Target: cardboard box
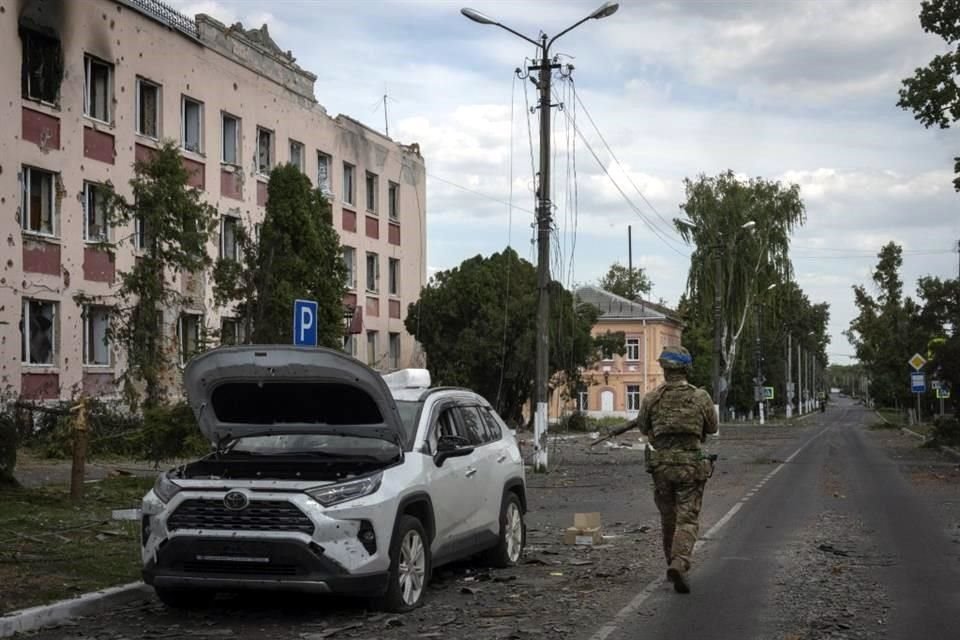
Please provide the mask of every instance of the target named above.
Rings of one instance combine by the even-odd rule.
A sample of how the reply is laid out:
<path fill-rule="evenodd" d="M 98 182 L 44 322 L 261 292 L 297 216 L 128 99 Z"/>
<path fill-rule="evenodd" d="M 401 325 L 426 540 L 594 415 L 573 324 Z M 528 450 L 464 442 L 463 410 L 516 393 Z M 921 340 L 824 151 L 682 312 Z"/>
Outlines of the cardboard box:
<path fill-rule="evenodd" d="M 593 512 L 589 513 L 575 513 L 574 520 L 574 528 L 582 530 L 593 529 L 599 529 L 601 526 L 601 514 L 598 512 Z"/>
<path fill-rule="evenodd" d="M 569 545 L 587 545 L 589 546 L 602 544 L 603 539 L 600 527 L 582 529 L 575 527 L 570 527 L 565 530 L 564 537 L 564 544 Z"/>

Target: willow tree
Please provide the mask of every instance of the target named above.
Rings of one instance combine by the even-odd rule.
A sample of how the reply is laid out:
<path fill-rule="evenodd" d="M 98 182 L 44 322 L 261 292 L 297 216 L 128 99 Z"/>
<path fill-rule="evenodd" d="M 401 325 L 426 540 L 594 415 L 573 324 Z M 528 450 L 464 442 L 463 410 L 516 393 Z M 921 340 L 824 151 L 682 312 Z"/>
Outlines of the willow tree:
<path fill-rule="evenodd" d="M 788 281 L 793 273 L 788 251 L 792 230 L 805 223 L 805 210 L 797 185 L 787 185 L 759 178 L 741 179 L 729 170 L 715 177 L 699 176 L 696 180 L 684 179 L 686 200 L 681 206 L 688 220 L 676 220 L 677 230 L 687 243 L 695 245 L 691 258 L 686 294 L 697 316 L 704 319 L 712 318 L 714 332 L 719 331 L 720 342 L 718 370 L 714 384 L 714 402 L 720 407 L 724 407 L 740 341 L 754 302 L 760 290 L 774 283 Z"/>

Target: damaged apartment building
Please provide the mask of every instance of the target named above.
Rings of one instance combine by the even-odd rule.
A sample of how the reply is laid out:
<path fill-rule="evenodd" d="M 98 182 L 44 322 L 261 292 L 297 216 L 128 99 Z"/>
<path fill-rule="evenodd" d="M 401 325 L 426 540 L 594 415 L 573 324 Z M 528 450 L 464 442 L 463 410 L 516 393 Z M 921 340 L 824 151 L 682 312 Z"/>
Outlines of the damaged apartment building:
<path fill-rule="evenodd" d="M 298 166 L 328 197 L 347 263 L 349 291 L 344 299 L 347 352 L 384 370 L 411 365 L 416 343 L 404 330 L 403 317 L 425 283 L 425 166 L 417 145 L 404 146 L 346 116 L 330 117 L 314 96 L 315 75 L 303 69 L 271 39 L 266 27 L 227 26 L 206 15 L 186 17 L 158 0 L 0 0 L 0 122 L 0 256 L 0 393 L 38 400 L 113 394 L 124 355 L 107 342 L 107 329 L 118 276 L 136 260 L 142 228 L 109 228 L 104 219 L 102 188 L 108 181 L 128 198 L 135 160 L 147 158 L 166 139 L 176 140 L 192 183 L 219 212 L 219 228 L 208 248 L 211 256 L 237 257 L 234 231 L 239 223 L 254 230 L 264 216 L 268 173 L 280 162 Z M 184 362 L 197 348 L 204 334 L 218 335 L 223 342 L 242 340 L 241 326 L 231 309 L 215 307 L 208 274 L 178 278 L 188 304 L 163 312 L 163 338 Z"/>

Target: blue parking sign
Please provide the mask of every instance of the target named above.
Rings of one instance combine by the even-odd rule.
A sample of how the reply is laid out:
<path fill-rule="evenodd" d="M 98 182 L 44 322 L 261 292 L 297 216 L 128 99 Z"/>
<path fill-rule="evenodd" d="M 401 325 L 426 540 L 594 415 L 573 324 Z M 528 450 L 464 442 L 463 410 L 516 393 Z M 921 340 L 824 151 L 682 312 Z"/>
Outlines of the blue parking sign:
<path fill-rule="evenodd" d="M 926 393 L 926 382 L 925 377 L 923 373 L 911 373 L 911 393 Z"/>
<path fill-rule="evenodd" d="M 317 319 L 318 303 L 314 301 L 298 299 L 294 301 L 293 336 L 293 344 L 299 346 L 317 346 Z"/>

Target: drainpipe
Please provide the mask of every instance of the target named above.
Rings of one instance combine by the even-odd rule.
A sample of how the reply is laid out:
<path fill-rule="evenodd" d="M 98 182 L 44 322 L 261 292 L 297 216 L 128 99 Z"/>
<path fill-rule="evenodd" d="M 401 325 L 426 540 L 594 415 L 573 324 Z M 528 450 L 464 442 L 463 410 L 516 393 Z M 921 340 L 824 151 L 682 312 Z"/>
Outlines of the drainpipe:
<path fill-rule="evenodd" d="M 648 373 L 647 364 L 647 354 L 648 350 L 647 343 L 648 338 L 646 330 L 646 320 L 641 318 L 643 333 L 643 356 L 642 360 L 643 374 L 643 394 L 646 395 L 647 391 L 647 377 Z M 642 405 L 642 398 L 641 403 Z"/>

